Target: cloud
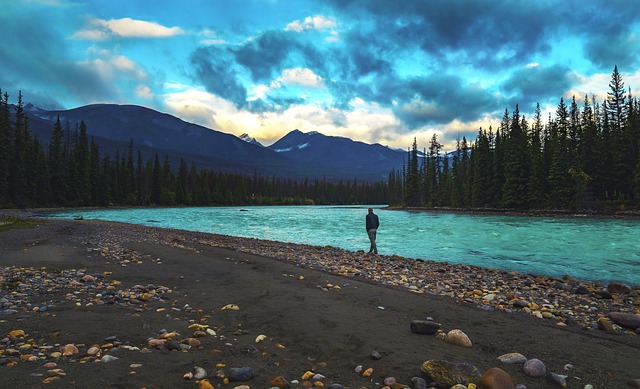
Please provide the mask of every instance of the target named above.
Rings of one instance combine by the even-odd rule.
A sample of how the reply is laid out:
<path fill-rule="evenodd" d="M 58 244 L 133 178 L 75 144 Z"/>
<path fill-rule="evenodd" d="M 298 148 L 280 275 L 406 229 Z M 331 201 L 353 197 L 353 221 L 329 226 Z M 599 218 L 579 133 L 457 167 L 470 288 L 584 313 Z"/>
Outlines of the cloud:
<path fill-rule="evenodd" d="M 617 64 L 620 69 L 632 69 L 637 68 L 640 63 L 640 59 L 637 54 L 640 50 L 640 36 L 632 34 L 628 31 L 620 31 L 617 35 L 609 36 L 598 35 L 590 38 L 585 45 L 585 54 L 593 63 L 602 68 L 612 67 Z"/>
<path fill-rule="evenodd" d="M 200 47 L 191 55 L 190 60 L 195 72 L 194 77 L 196 81 L 204 86 L 206 90 L 231 102 L 238 108 L 245 106 L 247 101 L 247 90 L 243 85 L 241 78 L 241 71 L 235 62 L 235 53 L 231 50 L 225 47 L 217 46 Z"/>
<path fill-rule="evenodd" d="M 238 64 L 242 66 L 250 72 L 253 80 L 258 82 L 272 79 L 279 72 L 293 63 L 291 59 L 297 55 L 301 55 L 304 59 L 304 45 L 290 34 L 281 31 L 269 30 L 260 35 L 254 39 L 247 42 L 235 50 L 235 59 Z"/>
<path fill-rule="evenodd" d="M 320 15 L 315 15 L 317 16 L 308 17 L 301 21 L 299 20 L 290 23 L 286 26 L 285 31 L 302 32 L 310 30 L 321 30 L 332 29 L 337 27 L 337 22 L 332 18 Z"/>
<path fill-rule="evenodd" d="M 201 37 L 200 43 L 206 45 L 218 45 L 227 44 L 228 42 L 223 39 L 219 38 L 218 34 L 214 31 L 210 29 L 203 29 L 199 34 L 202 38 Z"/>
<path fill-rule="evenodd" d="M 323 83 L 322 77 L 315 74 L 312 70 L 304 68 L 293 68 L 291 69 L 286 69 L 284 70 L 280 79 L 282 83 L 289 85 L 299 85 L 307 87 L 318 88 L 322 87 Z"/>
<path fill-rule="evenodd" d="M 115 38 L 165 38 L 185 34 L 184 30 L 178 27 L 166 27 L 156 23 L 128 18 L 105 20 L 94 18 L 88 21 L 89 27 L 75 32 L 72 37 L 76 39 L 83 39 L 95 41 L 103 41 Z"/>
<path fill-rule="evenodd" d="M 518 103 L 522 107 L 533 107 L 537 103 L 545 103 L 551 97 L 554 101 L 565 95 L 566 91 L 570 89 L 572 84 L 576 81 L 574 76 L 570 69 L 563 65 L 554 65 L 556 66 L 544 67 L 540 66 L 530 67 L 526 66 L 515 71 L 501 86 L 504 91 L 511 107 Z"/>

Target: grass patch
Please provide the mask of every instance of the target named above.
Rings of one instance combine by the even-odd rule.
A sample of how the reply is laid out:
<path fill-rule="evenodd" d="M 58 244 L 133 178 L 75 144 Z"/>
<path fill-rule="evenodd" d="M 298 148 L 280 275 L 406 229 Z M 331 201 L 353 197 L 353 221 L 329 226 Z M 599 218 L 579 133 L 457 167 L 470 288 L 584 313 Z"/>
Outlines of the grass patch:
<path fill-rule="evenodd" d="M 30 228 L 34 228 L 41 224 L 40 222 L 35 220 L 29 219 L 18 218 L 4 217 L 0 217 L 0 232 L 7 231 L 13 229 Z"/>

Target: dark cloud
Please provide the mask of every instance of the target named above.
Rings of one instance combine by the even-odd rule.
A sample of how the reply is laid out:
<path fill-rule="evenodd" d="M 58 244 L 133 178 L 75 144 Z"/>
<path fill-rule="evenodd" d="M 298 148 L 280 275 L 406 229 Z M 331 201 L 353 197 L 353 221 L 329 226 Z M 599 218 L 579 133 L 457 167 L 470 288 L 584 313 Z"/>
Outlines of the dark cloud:
<path fill-rule="evenodd" d="M 12 31 L 10 39 L 0 39 L 0 58 L 2 58 L 2 72 L 0 72 L 0 86 L 7 90 L 22 90 L 25 100 L 39 106 L 48 107 L 61 107 L 60 101 L 74 100 L 84 102 L 106 101 L 118 98 L 118 92 L 112 80 L 105 80 L 100 73 L 100 69 L 87 63 L 70 62 L 68 53 L 70 49 L 66 39 L 55 24 L 50 23 L 51 15 L 36 7 L 23 9 L 16 5 L 7 18 L 0 17 L 0 24 L 8 31 Z M 62 12 L 52 8 L 51 12 Z"/>
<path fill-rule="evenodd" d="M 640 58 L 638 54 L 640 51 L 640 40 L 632 38 L 629 31 L 622 31 L 616 36 L 600 36 L 594 37 L 588 40 L 585 45 L 585 55 L 595 64 L 601 68 L 606 69 L 612 69 L 617 65 L 621 71 L 632 71 L 640 65 Z"/>
<path fill-rule="evenodd" d="M 233 102 L 239 108 L 246 106 L 247 91 L 239 79 L 239 70 L 235 62 L 235 55 L 231 50 L 224 47 L 214 46 L 209 46 L 197 49 L 192 55 L 190 59 L 195 71 L 195 76 L 198 82 L 203 84 L 207 91 Z"/>
<path fill-rule="evenodd" d="M 522 68 L 549 53 L 565 34 L 581 34 L 589 39 L 583 49 L 590 61 L 608 73 L 615 63 L 621 67 L 637 65 L 638 57 L 634 55 L 640 47 L 629 47 L 629 25 L 638 19 L 629 12 L 616 16 L 624 3 L 614 0 L 620 7 L 606 7 L 600 2 L 586 4 L 573 0 L 560 4 L 550 0 L 532 2 L 483 0 L 467 1 L 436 0 L 390 2 L 386 0 L 330 0 L 332 13 L 349 28 L 340 31 L 340 41 L 332 45 L 319 46 L 308 35 L 278 30 L 268 30 L 239 46 L 199 49 L 191 56 L 196 78 L 210 91 L 254 112 L 281 111 L 294 104 L 303 104 L 303 99 L 286 97 L 285 88 L 257 101 L 246 104 L 247 90 L 242 86 L 248 76 L 250 82 L 267 84 L 281 75 L 284 69 L 292 67 L 307 67 L 322 78 L 333 99 L 333 106 L 346 111 L 355 97 L 392 108 L 408 128 L 429 124 L 444 124 L 454 120 L 473 121 L 488 113 L 499 112 L 518 103 L 522 107 L 534 107 L 536 102 L 559 98 L 575 83 L 566 64 L 547 64 L 538 67 Z M 450 69 L 474 69 L 478 74 L 503 72 L 509 77 L 506 81 L 487 90 L 472 84 Z M 397 73 L 399 60 L 422 69 L 419 76 L 406 77 Z M 421 64 L 411 56 L 417 49 L 420 53 Z M 414 101 L 419 101 L 424 105 L 411 108 Z"/>
<path fill-rule="evenodd" d="M 518 104 L 522 107 L 534 107 L 536 103 L 546 101 L 549 99 L 556 100 L 563 96 L 566 91 L 570 89 L 573 83 L 571 70 L 564 65 L 557 65 L 552 67 L 546 67 L 537 66 L 529 68 L 523 68 L 515 71 L 507 81 L 502 85 L 503 89 L 507 94 L 511 94 L 509 105 L 512 106 Z"/>
<path fill-rule="evenodd" d="M 465 84 L 464 80 L 458 76 L 442 74 L 444 75 L 432 75 L 415 78 L 404 83 L 407 90 L 407 94 L 412 93 L 412 97 L 406 96 L 402 103 L 396 107 L 395 112 L 408 126 L 418 126 L 430 124 L 444 124 L 456 119 L 463 121 L 469 121 L 477 119 L 486 113 L 495 111 L 502 103 L 485 89 Z M 411 101 L 415 99 L 417 103 Z"/>
<path fill-rule="evenodd" d="M 377 24 L 376 30 L 379 34 L 383 34 L 400 46 L 418 47 L 434 56 L 443 66 L 454 60 L 457 64 L 464 62 L 480 68 L 494 68 L 524 61 L 534 53 L 549 51 L 549 47 L 545 40 L 548 25 L 554 18 L 553 14 L 549 14 L 538 2 L 498 2 L 491 0 L 469 1 L 465 2 L 443 0 L 394 2 L 392 7 L 386 0 L 360 1 L 344 1 L 334 0 L 336 7 L 344 11 L 345 17 L 356 14 L 363 18 L 363 13 L 371 14 L 371 20 Z"/>
<path fill-rule="evenodd" d="M 269 30 L 255 39 L 240 47 L 235 54 L 237 63 L 248 69 L 251 73 L 254 81 L 261 81 L 270 80 L 279 75 L 281 70 L 291 63 L 290 58 L 301 52 L 302 44 L 296 39 L 294 34 L 279 31 Z"/>
<path fill-rule="evenodd" d="M 303 104 L 305 101 L 304 99 L 297 97 L 287 97 L 269 96 L 269 97 L 252 101 L 247 104 L 247 109 L 252 112 L 255 113 L 278 112 L 282 112 L 293 105 Z"/>

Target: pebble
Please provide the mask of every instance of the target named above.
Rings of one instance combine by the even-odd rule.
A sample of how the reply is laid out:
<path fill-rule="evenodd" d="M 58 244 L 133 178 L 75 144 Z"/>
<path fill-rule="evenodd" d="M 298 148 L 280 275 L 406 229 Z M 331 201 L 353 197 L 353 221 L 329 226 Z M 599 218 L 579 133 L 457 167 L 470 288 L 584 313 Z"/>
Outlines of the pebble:
<path fill-rule="evenodd" d="M 525 362 L 523 366 L 523 372 L 527 375 L 534 378 L 541 377 L 546 375 L 546 367 L 543 362 L 538 359 L 534 358 L 535 359 L 530 359 Z"/>
<path fill-rule="evenodd" d="M 550 381 L 556 384 L 562 388 L 567 388 L 567 380 L 568 376 L 566 375 L 562 375 L 554 373 L 550 373 L 548 377 Z"/>
<path fill-rule="evenodd" d="M 634 313 L 634 302 L 640 304 L 637 292 L 611 282 L 606 288 L 594 282 L 574 280 L 568 277 L 562 279 L 460 265 L 393 257 L 379 256 L 373 264 L 365 254 L 349 252 L 331 247 L 316 248 L 308 246 L 194 233 L 160 233 L 153 229 L 135 226 L 125 231 L 105 229 L 95 240 L 96 248 L 91 249 L 110 261 L 130 265 L 147 261 L 161 264 L 160 258 L 146 258 L 120 246 L 121 241 L 139 240 L 176 246 L 188 246 L 189 242 L 233 249 L 239 251 L 288 260 L 300 266 L 345 276 L 359 276 L 383 284 L 403 286 L 414 292 L 442 295 L 484 309 L 512 310 L 521 309 L 534 316 L 553 318 L 561 324 L 577 325 L 586 330 L 597 328 L 598 320 L 604 312 L 613 321 L 613 314 L 630 314 L 632 320 L 640 316 Z M 108 304 L 136 308 L 142 313 L 144 304 L 155 301 L 168 302 L 172 300 L 170 288 L 153 285 L 139 285 L 126 289 L 117 281 L 108 279 L 108 274 L 90 274 L 84 269 L 71 269 L 53 273 L 40 269 L 11 267 L 0 269 L 0 279 L 21 279 L 21 284 L 17 286 L 21 293 L 0 295 L 0 315 L 20 315 L 22 319 L 36 315 L 46 315 L 59 305 L 83 306 Z M 52 287 L 68 292 L 66 301 L 44 304 L 31 302 L 31 297 L 46 294 Z M 52 343 L 41 342 L 40 357 L 31 354 L 28 358 L 55 360 L 64 354 L 63 349 L 45 349 Z M 635 324 L 625 325 L 616 322 L 613 331 L 631 333 Z M 165 308 L 172 312 L 196 311 L 187 305 L 182 304 Z M 168 339 L 154 339 L 147 345 L 151 348 L 163 348 Z M 86 351 L 86 355 L 99 355 L 100 346 L 92 346 Z M 0 355 L 10 357 L 8 344 L 1 343 Z M 106 341 L 113 344 L 110 348 L 125 349 L 114 338 Z M 414 389 L 426 388 L 419 379 L 411 382 Z M 215 330 L 208 328 L 198 329 L 211 336 L 217 336 Z M 14 346 L 18 357 L 26 351 Z M 227 310 L 236 310 L 232 303 Z M 366 370 L 371 377 L 373 368 Z M 153 352 L 146 348 L 140 352 Z"/>
<path fill-rule="evenodd" d="M 498 357 L 497 359 L 504 363 L 511 364 L 518 364 L 523 363 L 527 361 L 527 358 L 523 355 L 519 353 L 507 353 L 509 354 L 504 354 Z"/>
<path fill-rule="evenodd" d="M 198 380 L 201 380 L 207 377 L 208 375 L 207 371 L 204 368 L 196 366 L 194 369 L 193 375 L 193 379 L 194 378 Z"/>
<path fill-rule="evenodd" d="M 250 367 L 242 367 L 240 368 L 232 368 L 228 376 L 229 381 L 234 382 L 242 382 L 247 381 L 255 377 L 255 370 Z"/>
<path fill-rule="evenodd" d="M 607 313 L 607 317 L 620 326 L 630 328 L 634 330 L 640 327 L 640 314 L 625 313 L 617 312 L 612 312 L 608 314 Z"/>
<path fill-rule="evenodd" d="M 411 389 L 426 389 L 427 387 L 427 383 L 425 379 L 421 377 L 412 377 L 411 381 L 412 385 Z"/>
<path fill-rule="evenodd" d="M 481 389 L 513 389 L 515 385 L 510 375 L 502 369 L 494 367 L 486 371 L 481 377 L 476 388 Z"/>
<path fill-rule="evenodd" d="M 382 356 L 377 350 L 374 350 L 371 354 L 371 358 L 374 360 L 379 360 L 383 357 Z"/>
<path fill-rule="evenodd" d="M 120 358 L 110 355 L 105 355 L 99 360 L 103 363 L 107 363 L 112 362 L 119 359 Z"/>
<path fill-rule="evenodd" d="M 291 384 L 282 376 L 279 376 L 270 381 L 270 387 L 273 387 L 281 389 L 286 389 L 291 388 Z"/>
<path fill-rule="evenodd" d="M 454 363 L 443 360 L 428 360 L 423 363 L 420 370 L 426 376 L 437 383 L 438 386 L 444 388 L 449 388 L 454 385 L 460 383 L 466 384 L 478 381 L 481 376 L 480 371 L 473 365 L 465 363 Z"/>
<path fill-rule="evenodd" d="M 215 389 L 214 386 L 207 380 L 205 379 L 198 382 L 198 389 Z"/>
<path fill-rule="evenodd" d="M 640 379 L 633 379 L 631 380 L 630 380 L 626 383 L 631 387 L 632 387 L 636 389 L 640 389 Z"/>
<path fill-rule="evenodd" d="M 471 341 L 467 335 L 460 329 L 455 329 L 448 332 L 445 337 L 445 341 L 448 343 L 468 348 L 472 347 Z"/>
<path fill-rule="evenodd" d="M 441 326 L 442 325 L 431 320 L 413 320 L 410 325 L 410 329 L 412 333 L 420 334 L 433 335 L 437 333 Z"/>

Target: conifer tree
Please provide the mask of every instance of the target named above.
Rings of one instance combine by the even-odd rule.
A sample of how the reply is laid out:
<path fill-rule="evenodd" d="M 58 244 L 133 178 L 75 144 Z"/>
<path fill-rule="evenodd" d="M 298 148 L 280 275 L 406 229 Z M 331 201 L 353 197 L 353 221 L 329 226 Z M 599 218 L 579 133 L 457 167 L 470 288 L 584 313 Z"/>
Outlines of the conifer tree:
<path fill-rule="evenodd" d="M 417 142 L 416 138 L 415 138 L 408 156 L 407 171 L 405 195 L 405 204 L 412 207 L 421 206 L 420 185 L 419 164 Z"/>
<path fill-rule="evenodd" d="M 528 143 L 526 134 L 527 128 L 522 128 L 518 105 L 517 104 L 512 115 L 511 123 L 506 141 L 506 148 L 504 170 L 505 181 L 503 186 L 502 201 L 503 205 L 509 208 L 517 208 L 521 209 L 527 207 L 529 198 L 528 189 L 529 177 L 530 171 Z"/>
<path fill-rule="evenodd" d="M 58 115 L 55 122 L 49 149 L 49 156 L 50 182 L 53 204 L 58 205 L 64 205 L 66 201 L 67 190 L 66 167 L 65 169 L 66 162 L 64 150 L 64 132 Z"/>
<path fill-rule="evenodd" d="M 530 146 L 529 146 L 531 169 L 531 174 L 529 175 L 528 190 L 529 195 L 528 200 L 529 204 L 535 208 L 539 208 L 543 206 L 545 202 L 547 169 L 545 164 L 543 150 L 543 126 L 540 105 L 538 102 L 536 106 L 533 123 L 531 127 L 529 138 Z"/>
<path fill-rule="evenodd" d="M 9 105 L 9 96 L 6 92 L 3 94 L 0 88 L 0 207 L 7 203 L 9 191 L 9 164 L 11 152 L 11 125 Z"/>

